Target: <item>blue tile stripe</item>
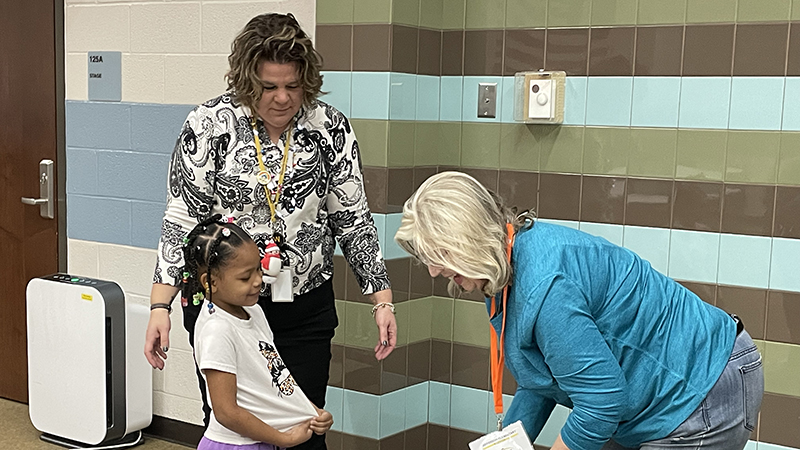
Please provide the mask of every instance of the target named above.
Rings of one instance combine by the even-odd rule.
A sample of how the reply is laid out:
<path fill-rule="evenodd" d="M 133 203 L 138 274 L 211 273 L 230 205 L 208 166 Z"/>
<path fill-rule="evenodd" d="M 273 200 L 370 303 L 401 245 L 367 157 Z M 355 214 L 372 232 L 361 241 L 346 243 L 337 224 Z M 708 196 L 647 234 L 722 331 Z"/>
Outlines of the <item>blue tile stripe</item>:
<path fill-rule="evenodd" d="M 335 417 L 331 430 L 376 440 L 386 438 L 427 423 L 484 434 L 494 431 L 496 422 L 491 392 L 433 381 L 427 381 L 382 395 L 367 394 L 331 386 L 327 387 L 326 408 Z M 536 445 L 551 447 L 569 415 L 569 409 L 557 406 L 535 441 Z M 781 450 L 799 450 L 758 442 L 758 449 Z M 503 394 L 505 412 L 513 401 L 513 396 Z M 756 441 L 750 441 L 747 448 L 756 448 Z"/>
<path fill-rule="evenodd" d="M 648 127 L 800 131 L 800 77 L 567 77 L 565 97 L 565 124 L 618 127 Z M 331 93 L 321 98 L 350 113 L 350 118 L 434 121 L 496 122 L 513 123 L 513 77 L 473 76 L 448 76 L 436 77 L 388 72 L 341 72 L 325 71 L 323 89 Z M 497 83 L 497 116 L 493 119 L 477 118 L 477 89 L 480 82 Z"/>
<path fill-rule="evenodd" d="M 332 430 L 372 439 L 382 439 L 427 423 L 431 423 L 481 433 L 491 432 L 495 425 L 492 395 L 490 391 L 482 390 L 433 381 L 426 381 L 381 395 L 369 394 L 328 385 L 326 397 L 326 407 L 334 416 L 334 424 Z M 514 396 L 504 395 L 504 409 L 508 410 Z"/>

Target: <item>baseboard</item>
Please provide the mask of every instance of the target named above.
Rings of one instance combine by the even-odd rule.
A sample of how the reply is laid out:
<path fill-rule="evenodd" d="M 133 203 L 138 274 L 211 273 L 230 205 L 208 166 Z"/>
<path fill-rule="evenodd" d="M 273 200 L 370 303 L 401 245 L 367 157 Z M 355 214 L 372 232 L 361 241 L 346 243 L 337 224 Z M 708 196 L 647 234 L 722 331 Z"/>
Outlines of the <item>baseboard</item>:
<path fill-rule="evenodd" d="M 196 448 L 204 433 L 204 427 L 172 419 L 154 415 L 151 424 L 143 430 L 144 435 L 171 442 Z"/>

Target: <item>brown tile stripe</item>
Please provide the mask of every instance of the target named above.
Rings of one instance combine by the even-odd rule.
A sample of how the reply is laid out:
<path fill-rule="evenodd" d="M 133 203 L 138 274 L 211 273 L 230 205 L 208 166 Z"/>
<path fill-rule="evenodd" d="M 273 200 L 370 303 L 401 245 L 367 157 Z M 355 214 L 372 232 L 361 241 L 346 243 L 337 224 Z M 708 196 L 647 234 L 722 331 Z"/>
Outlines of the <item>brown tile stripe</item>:
<path fill-rule="evenodd" d="M 760 441 L 795 448 L 800 448 L 800 398 L 765 393 L 762 403 L 757 435 Z"/>
<path fill-rule="evenodd" d="M 800 239 L 800 186 L 764 185 L 625 177 L 619 177 L 464 168 L 459 169 L 474 176 L 488 188 L 500 194 L 509 205 L 524 209 L 535 208 L 541 218 L 714 232 L 758 236 Z M 384 214 L 402 212 L 402 205 L 420 183 L 416 176 L 422 179 L 434 173 L 434 168 L 398 168 L 364 167 L 367 196 L 372 212 Z"/>
<path fill-rule="evenodd" d="M 427 381 L 434 381 L 483 390 L 490 390 L 489 349 L 455 342 L 431 339 L 399 346 L 384 361 L 377 361 L 372 350 L 337 344 L 332 344 L 332 359 L 328 385 L 369 394 L 380 395 L 392 392 Z M 506 369 L 503 381 L 503 393 L 511 395 L 516 391 L 517 385 L 510 373 Z"/>
<path fill-rule="evenodd" d="M 800 22 L 777 23 L 599 27 L 591 28 L 465 30 L 445 31 L 390 24 L 317 25 L 317 48 L 324 57 L 324 70 L 387 71 L 432 75 L 509 76 L 518 71 L 539 69 L 562 70 L 573 76 L 769 76 L 800 76 Z"/>

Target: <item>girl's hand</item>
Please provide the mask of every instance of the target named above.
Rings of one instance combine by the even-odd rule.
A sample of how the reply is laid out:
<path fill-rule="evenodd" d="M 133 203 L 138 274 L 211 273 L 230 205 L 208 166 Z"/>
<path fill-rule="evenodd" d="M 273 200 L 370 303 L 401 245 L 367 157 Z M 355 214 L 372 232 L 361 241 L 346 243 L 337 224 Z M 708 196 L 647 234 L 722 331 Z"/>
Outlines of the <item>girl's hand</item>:
<path fill-rule="evenodd" d="M 293 447 L 303 443 L 312 437 L 312 432 L 310 425 L 313 419 L 311 419 L 296 426 L 282 433 L 283 442 L 277 443 L 280 447 Z"/>
<path fill-rule="evenodd" d="M 310 429 L 316 434 L 321 435 L 327 432 L 331 427 L 333 423 L 333 418 L 330 412 L 314 407 L 317 409 L 318 417 L 311 419 L 310 425 Z"/>

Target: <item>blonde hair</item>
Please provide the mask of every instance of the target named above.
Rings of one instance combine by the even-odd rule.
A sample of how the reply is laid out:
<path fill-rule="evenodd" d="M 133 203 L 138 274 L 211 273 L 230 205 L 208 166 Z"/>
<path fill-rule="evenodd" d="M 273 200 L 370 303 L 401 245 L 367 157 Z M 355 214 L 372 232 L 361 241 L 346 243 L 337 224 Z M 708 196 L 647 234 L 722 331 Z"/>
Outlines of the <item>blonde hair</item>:
<path fill-rule="evenodd" d="M 321 93 L 322 79 L 320 72 L 322 65 L 322 57 L 314 48 L 311 41 L 292 14 L 269 13 L 257 16 L 250 20 L 233 42 L 231 53 L 228 58 L 230 69 L 225 76 L 229 89 L 233 91 L 238 101 L 254 111 L 263 91 L 262 81 L 258 77 L 258 69 L 261 62 L 266 61 L 282 64 L 291 63 L 296 65 L 299 76 L 299 81 L 304 93 L 303 104 L 310 107 Z"/>
<path fill-rule="evenodd" d="M 488 280 L 483 289 L 484 295 L 493 296 L 511 281 L 512 269 L 506 257 L 507 223 L 511 223 L 517 229 L 531 216 L 527 213 L 517 216 L 514 211 L 504 206 L 502 200 L 469 175 L 458 172 L 442 172 L 427 179 L 405 203 L 400 227 L 395 236 L 396 242 L 406 251 L 427 265 L 434 265 L 450 269 L 465 277 Z M 451 294 L 456 295 L 461 292 L 460 287 L 451 281 L 448 287 Z"/>

